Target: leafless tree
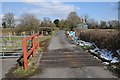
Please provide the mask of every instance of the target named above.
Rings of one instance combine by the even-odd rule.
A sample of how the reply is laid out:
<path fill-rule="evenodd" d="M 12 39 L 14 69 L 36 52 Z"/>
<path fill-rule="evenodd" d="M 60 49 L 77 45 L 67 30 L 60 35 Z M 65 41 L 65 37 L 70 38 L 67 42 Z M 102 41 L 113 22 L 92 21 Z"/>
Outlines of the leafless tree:
<path fill-rule="evenodd" d="M 20 18 L 20 20 L 19 18 L 20 24 L 19 25 L 23 27 L 32 27 L 30 28 L 34 27 L 38 27 L 40 24 L 39 20 L 32 14 L 28 13 L 24 13 Z"/>
<path fill-rule="evenodd" d="M 65 20 L 63 19 L 61 20 L 60 20 L 58 25 L 60 29 L 63 29 L 65 26 Z"/>
<path fill-rule="evenodd" d="M 88 27 L 94 29 L 94 28 L 98 28 L 98 22 L 96 20 L 92 19 L 88 19 L 87 21 Z"/>
<path fill-rule="evenodd" d="M 7 28 L 13 28 L 15 25 L 15 18 L 13 13 L 8 12 L 8 13 L 4 15 L 2 19 L 2 23 L 4 23 Z"/>
<path fill-rule="evenodd" d="M 76 12 L 72 12 L 68 15 L 67 19 L 70 23 L 71 26 L 69 27 L 76 27 L 78 25 L 76 24 L 82 23 L 80 21 L 80 17 L 78 16 Z"/>
<path fill-rule="evenodd" d="M 44 18 L 44 19 L 41 24 L 40 27 L 55 27 L 55 24 L 49 19 L 51 18 Z"/>

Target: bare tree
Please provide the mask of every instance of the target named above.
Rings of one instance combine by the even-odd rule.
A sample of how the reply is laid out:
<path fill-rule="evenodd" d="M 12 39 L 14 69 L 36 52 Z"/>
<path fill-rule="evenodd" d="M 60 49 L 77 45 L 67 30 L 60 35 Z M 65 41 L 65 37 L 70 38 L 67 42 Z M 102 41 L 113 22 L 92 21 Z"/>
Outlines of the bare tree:
<path fill-rule="evenodd" d="M 48 27 L 55 27 L 55 25 L 51 20 L 50 23 L 49 22 Z"/>
<path fill-rule="evenodd" d="M 65 20 L 63 19 L 61 20 L 60 20 L 58 25 L 60 29 L 63 29 L 65 26 Z"/>
<path fill-rule="evenodd" d="M 6 25 L 5 27 L 8 28 L 13 28 L 15 25 L 15 21 L 14 14 L 9 12 L 7 14 L 6 13 L 2 19 L 2 23 Z"/>
<path fill-rule="evenodd" d="M 59 19 L 56 19 L 55 18 L 54 23 L 56 26 L 57 27 L 58 27 L 59 21 Z"/>
<path fill-rule="evenodd" d="M 38 27 L 40 24 L 39 20 L 32 14 L 28 13 L 24 13 L 21 17 L 19 21 L 20 21 L 20 24 L 19 25 L 23 27 Z"/>
<path fill-rule="evenodd" d="M 65 27 L 68 31 L 70 28 L 70 21 L 66 20 L 65 23 Z"/>
<path fill-rule="evenodd" d="M 87 22 L 89 28 L 91 29 L 98 28 L 98 22 L 93 19 L 88 19 Z"/>
<path fill-rule="evenodd" d="M 68 15 L 67 19 L 70 23 L 71 27 L 70 25 L 71 29 L 72 27 L 76 27 L 78 25 L 76 24 L 82 23 L 80 21 L 80 17 L 78 16 L 76 12 L 72 12 Z"/>
<path fill-rule="evenodd" d="M 86 14 L 85 14 L 84 18 L 85 20 L 85 24 L 88 20 L 89 16 Z"/>
<path fill-rule="evenodd" d="M 106 21 L 101 21 L 100 24 L 100 26 L 102 29 L 107 28 L 107 24 Z"/>
<path fill-rule="evenodd" d="M 118 28 L 119 26 L 119 21 L 115 20 L 110 21 L 108 22 L 109 26 L 109 28 Z"/>
<path fill-rule="evenodd" d="M 44 19 L 41 24 L 40 27 L 55 27 L 55 24 L 49 19 L 51 18 L 44 18 Z"/>

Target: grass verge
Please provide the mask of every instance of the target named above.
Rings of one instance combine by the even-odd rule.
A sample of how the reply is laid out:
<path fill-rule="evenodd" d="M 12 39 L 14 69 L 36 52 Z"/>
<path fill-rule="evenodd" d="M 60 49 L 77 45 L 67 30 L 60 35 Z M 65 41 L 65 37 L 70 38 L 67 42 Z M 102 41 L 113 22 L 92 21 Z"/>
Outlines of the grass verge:
<path fill-rule="evenodd" d="M 43 71 L 39 68 L 37 68 L 39 67 L 35 65 L 38 64 L 36 62 L 40 63 L 39 62 L 38 59 L 41 54 L 41 52 L 45 52 L 47 49 L 47 47 L 49 43 L 51 37 L 44 37 L 46 38 L 42 37 L 40 43 L 40 51 L 35 55 L 37 56 L 33 58 L 33 57 L 28 60 L 29 65 L 28 63 L 29 67 L 28 70 L 24 70 L 23 67 L 18 67 L 16 66 L 9 70 L 9 72 L 5 75 L 7 79 L 8 78 L 29 78 L 29 77 L 42 72 Z"/>

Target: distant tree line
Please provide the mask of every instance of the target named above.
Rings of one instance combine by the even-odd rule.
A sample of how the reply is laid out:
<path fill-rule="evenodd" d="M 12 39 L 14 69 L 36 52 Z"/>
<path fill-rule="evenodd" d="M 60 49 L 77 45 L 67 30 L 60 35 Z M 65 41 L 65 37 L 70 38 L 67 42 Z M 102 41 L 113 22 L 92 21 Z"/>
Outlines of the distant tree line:
<path fill-rule="evenodd" d="M 84 19 L 78 16 L 76 12 L 70 12 L 67 17 L 66 19 L 60 19 L 62 20 L 56 19 L 53 21 L 52 21 L 48 18 L 44 18 L 43 22 L 42 20 L 41 22 L 34 14 L 26 13 L 22 14 L 20 17 L 20 18 L 15 19 L 15 17 L 13 13 L 8 12 L 8 13 L 5 14 L 2 19 L 2 24 L 3 28 L 20 28 L 22 30 L 30 30 L 37 29 L 39 27 L 56 27 L 61 29 L 65 29 L 69 30 L 77 27 L 77 25 L 83 23 L 87 24 L 89 29 L 97 29 L 95 28 L 102 29 L 112 29 L 119 28 L 120 24 L 118 20 L 112 20 L 107 22 L 105 21 L 101 21 L 99 22 L 93 19 L 89 19 L 88 15 L 84 16 Z"/>
<path fill-rule="evenodd" d="M 87 14 L 86 16 L 85 14 L 84 18 L 80 18 L 77 14 L 76 12 L 71 12 L 65 20 L 63 19 L 60 20 L 60 22 L 57 18 L 54 22 L 57 28 L 58 27 L 61 29 L 69 29 L 76 28 L 78 24 L 83 24 L 83 23 L 88 25 L 88 28 L 91 29 L 116 29 L 120 28 L 120 22 L 117 20 L 113 20 L 105 22 L 107 21 L 101 21 L 99 22 L 93 19 L 89 19 Z"/>
<path fill-rule="evenodd" d="M 100 23 L 97 23 L 99 22 L 94 20 L 94 19 L 89 19 L 87 22 L 89 30 L 90 29 L 116 29 L 120 27 L 120 22 L 117 20 L 112 20 L 107 22 L 105 21 L 100 21 Z"/>

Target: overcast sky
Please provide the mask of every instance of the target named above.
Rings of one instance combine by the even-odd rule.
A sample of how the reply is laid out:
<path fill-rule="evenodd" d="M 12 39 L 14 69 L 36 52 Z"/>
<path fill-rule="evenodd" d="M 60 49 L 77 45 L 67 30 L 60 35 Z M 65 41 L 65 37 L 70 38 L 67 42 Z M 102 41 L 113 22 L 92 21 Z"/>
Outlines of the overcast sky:
<path fill-rule="evenodd" d="M 26 12 L 32 13 L 38 18 L 41 20 L 43 20 L 44 17 L 48 17 L 52 20 L 57 19 L 55 18 L 61 19 L 65 19 L 69 13 L 73 11 L 77 12 L 77 14 L 81 17 L 85 16 L 83 15 L 88 15 L 90 19 L 91 18 L 92 18 L 98 21 L 104 20 L 107 21 L 115 19 L 118 19 L 118 3 L 116 2 L 28 2 L 31 0 L 26 0 L 26 2 L 2 2 L 2 11 L 0 15 L 1 17 L 5 14 L 9 12 L 11 12 L 16 16 L 14 17 L 18 18 L 23 14 Z M 1 6 L 1 2 L 0 4 Z"/>

